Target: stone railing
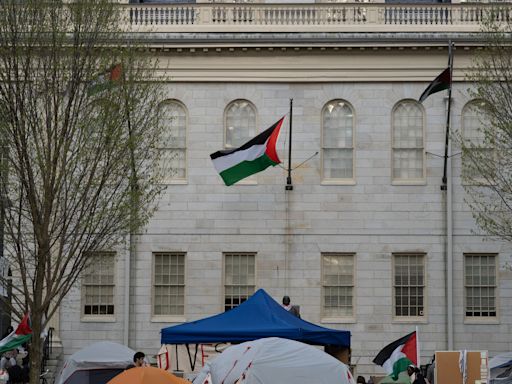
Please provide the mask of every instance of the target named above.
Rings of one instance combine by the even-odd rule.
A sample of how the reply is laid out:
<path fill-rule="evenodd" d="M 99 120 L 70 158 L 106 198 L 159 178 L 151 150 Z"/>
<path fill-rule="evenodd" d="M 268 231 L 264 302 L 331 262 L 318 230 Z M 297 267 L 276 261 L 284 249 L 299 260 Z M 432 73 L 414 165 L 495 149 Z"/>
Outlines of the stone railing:
<path fill-rule="evenodd" d="M 187 32 L 323 32 L 369 31 L 373 32 L 402 31 L 432 31 L 475 32 L 479 30 L 481 21 L 492 11 L 497 21 L 512 22 L 512 4 L 503 4 L 493 7 L 487 4 L 406 4 L 362 3 L 310 4 L 222 4 L 203 4 L 123 5 L 126 9 L 126 15 L 133 30 L 142 31 Z"/>

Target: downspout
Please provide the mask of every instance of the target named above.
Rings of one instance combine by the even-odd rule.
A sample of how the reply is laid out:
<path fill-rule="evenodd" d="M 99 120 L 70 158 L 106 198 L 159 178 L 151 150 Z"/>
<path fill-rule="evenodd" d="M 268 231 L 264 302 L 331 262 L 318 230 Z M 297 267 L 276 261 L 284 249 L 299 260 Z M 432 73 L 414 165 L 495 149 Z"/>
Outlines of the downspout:
<path fill-rule="evenodd" d="M 129 346 L 129 336 L 130 314 L 130 286 L 131 280 L 130 271 L 130 267 L 133 249 L 133 235 L 131 232 L 129 235 L 129 247 L 128 252 L 125 252 L 125 264 L 124 262 L 125 269 L 124 273 L 125 277 L 124 292 L 124 316 L 123 343 L 125 346 Z"/>
<path fill-rule="evenodd" d="M 453 336 L 454 334 L 453 309 L 453 216 L 452 193 L 452 188 L 453 184 L 452 175 L 451 144 L 451 139 L 448 143 L 447 172 L 446 208 L 446 272 L 447 294 L 447 342 L 448 350 L 453 350 L 454 346 Z M 450 113 L 449 107 L 446 113 Z M 447 106 L 449 103 L 449 99 L 446 104 Z"/>

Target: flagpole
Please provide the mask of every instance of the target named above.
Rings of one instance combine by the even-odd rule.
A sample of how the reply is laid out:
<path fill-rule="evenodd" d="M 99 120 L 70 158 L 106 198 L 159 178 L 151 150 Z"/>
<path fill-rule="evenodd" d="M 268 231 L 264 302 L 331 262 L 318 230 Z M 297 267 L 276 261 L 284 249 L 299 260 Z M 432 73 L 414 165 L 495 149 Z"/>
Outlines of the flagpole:
<path fill-rule="evenodd" d="M 450 126 L 451 104 L 452 85 L 453 71 L 453 56 L 452 47 L 453 45 L 450 39 L 448 49 L 449 54 L 448 63 L 450 74 L 450 79 L 448 91 L 448 102 L 446 124 L 445 145 L 444 166 L 442 182 L 443 184 L 441 188 L 443 190 L 447 190 L 447 173 L 448 151 L 449 142 Z"/>
<path fill-rule="evenodd" d="M 447 350 L 453 349 L 453 331 L 454 327 L 453 318 L 453 228 L 452 205 L 452 188 L 451 171 L 450 148 L 449 136 L 451 112 L 453 73 L 453 44 L 451 40 L 449 42 L 449 55 L 448 62 L 450 74 L 450 79 L 448 91 L 448 99 L 446 125 L 445 146 L 444 169 L 441 190 L 446 191 L 446 284 L 447 296 L 446 301 L 447 319 Z M 450 167 L 448 170 L 448 163 L 450 160 Z M 450 177 L 448 180 L 448 172 Z"/>
<path fill-rule="evenodd" d="M 290 101 L 289 123 L 289 136 L 288 165 L 288 169 L 287 184 L 284 189 L 288 191 L 293 189 L 291 174 L 291 164 L 292 142 L 292 126 L 293 104 L 293 98 L 291 98 Z"/>
<path fill-rule="evenodd" d="M 416 326 L 416 346 L 417 362 L 417 366 L 419 369 L 421 365 L 420 360 L 420 353 L 419 336 L 419 328 L 420 327 Z"/>

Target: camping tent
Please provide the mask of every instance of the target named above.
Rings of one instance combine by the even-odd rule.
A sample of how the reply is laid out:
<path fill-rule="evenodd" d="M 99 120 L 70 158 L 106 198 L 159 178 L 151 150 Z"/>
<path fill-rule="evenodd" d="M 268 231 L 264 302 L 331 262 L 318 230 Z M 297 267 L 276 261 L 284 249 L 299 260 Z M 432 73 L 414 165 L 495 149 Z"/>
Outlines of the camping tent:
<path fill-rule="evenodd" d="M 231 342 L 243 342 L 268 337 L 279 337 L 303 342 L 315 345 L 336 345 L 350 348 L 350 331 L 330 329 L 319 326 L 296 317 L 284 309 L 261 288 L 246 301 L 238 306 L 226 312 L 203 319 L 165 328 L 161 332 L 161 344 L 193 344 Z"/>
<path fill-rule="evenodd" d="M 338 360 L 315 347 L 295 341 L 278 338 L 265 338 L 232 346 L 214 359 L 208 362 L 196 378 L 193 384 L 216 383 L 232 384 L 236 383 L 245 384 L 266 384 L 283 383 L 306 384 L 314 383 L 323 384 L 337 383 L 342 384 L 354 384 L 354 379 L 347 366 Z"/>
<path fill-rule="evenodd" d="M 123 345 L 108 341 L 103 341 L 92 344 L 85 348 L 76 352 L 68 358 L 64 366 L 56 383 L 59 384 L 104 384 L 121 372 L 130 364 L 133 363 L 133 358 L 135 351 Z"/>
<path fill-rule="evenodd" d="M 490 384 L 512 384 L 512 352 L 507 352 L 502 354 L 493 357 L 489 362 L 490 374 Z"/>
<path fill-rule="evenodd" d="M 190 384 L 190 382 L 184 379 L 178 377 L 162 369 L 148 366 L 134 369 L 128 369 L 118 375 L 108 382 L 108 384 Z"/>

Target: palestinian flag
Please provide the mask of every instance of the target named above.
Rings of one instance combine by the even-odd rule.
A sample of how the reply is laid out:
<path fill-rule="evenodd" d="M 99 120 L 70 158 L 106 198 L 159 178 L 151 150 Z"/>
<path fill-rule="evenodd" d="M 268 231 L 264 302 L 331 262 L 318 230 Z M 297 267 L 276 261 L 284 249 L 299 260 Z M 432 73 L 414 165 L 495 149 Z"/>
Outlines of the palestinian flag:
<path fill-rule="evenodd" d="M 450 68 L 448 67 L 439 75 L 432 81 L 422 94 L 419 99 L 420 104 L 422 102 L 429 96 L 440 91 L 448 89 L 451 85 L 451 77 Z"/>
<path fill-rule="evenodd" d="M 277 165 L 281 162 L 276 151 L 276 145 L 284 117 L 269 128 L 238 148 L 229 150 L 224 150 L 218 151 L 210 155 L 215 168 L 222 178 L 227 186 L 231 185 L 251 175 L 262 171 L 268 167 Z"/>
<path fill-rule="evenodd" d="M 417 357 L 417 336 L 416 332 L 413 332 L 395 341 L 383 348 L 373 360 L 374 363 L 383 367 L 393 380 L 397 380 L 400 373 L 406 371 L 408 366 L 412 364 L 417 365 L 418 360 Z"/>
<path fill-rule="evenodd" d="M 113 87 L 118 83 L 121 78 L 122 74 L 122 69 L 121 64 L 116 64 L 109 69 L 105 72 L 101 74 L 95 79 L 90 82 L 87 88 L 87 95 L 91 96 L 104 91 Z"/>
<path fill-rule="evenodd" d="M 9 351 L 18 347 L 28 341 L 29 341 L 32 335 L 32 331 L 29 322 L 28 314 L 25 315 L 18 326 L 17 329 L 0 341 L 0 355 L 7 351 Z"/>

